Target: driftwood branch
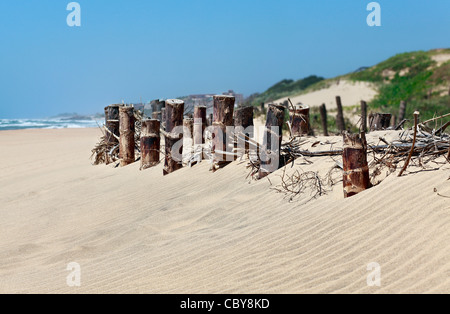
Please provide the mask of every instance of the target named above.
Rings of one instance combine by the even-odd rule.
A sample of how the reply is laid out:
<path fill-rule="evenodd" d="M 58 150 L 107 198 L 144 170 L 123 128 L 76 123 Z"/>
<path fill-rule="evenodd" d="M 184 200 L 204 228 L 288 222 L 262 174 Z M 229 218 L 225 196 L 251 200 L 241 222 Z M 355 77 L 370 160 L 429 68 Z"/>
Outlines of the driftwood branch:
<path fill-rule="evenodd" d="M 403 119 L 397 126 L 395 129 L 396 130 L 400 130 L 403 126 L 408 120 L 407 119 Z"/>
<path fill-rule="evenodd" d="M 450 116 L 450 113 L 444 115 L 442 115 L 438 117 L 433 118 L 425 121 L 420 124 L 423 124 L 424 125 L 430 122 L 432 122 L 443 118 L 448 117 Z"/>
<path fill-rule="evenodd" d="M 108 129 L 108 128 L 105 124 L 104 128 L 109 134 L 113 136 L 119 141 L 120 139 L 120 137 L 116 135 Z"/>
<path fill-rule="evenodd" d="M 448 152 L 447 157 L 448 162 L 450 163 L 450 139 L 449 142 L 449 148 Z"/>
<path fill-rule="evenodd" d="M 437 134 L 435 135 L 440 135 L 445 132 L 446 129 L 449 125 L 450 127 L 450 121 L 448 122 L 441 127 L 435 132 Z"/>
<path fill-rule="evenodd" d="M 414 112 L 414 137 L 412 147 L 407 159 L 403 167 L 398 176 L 401 177 L 404 172 L 407 168 L 412 157 L 414 150 L 417 137 L 418 121 L 419 112 L 415 111 L 417 112 Z"/>

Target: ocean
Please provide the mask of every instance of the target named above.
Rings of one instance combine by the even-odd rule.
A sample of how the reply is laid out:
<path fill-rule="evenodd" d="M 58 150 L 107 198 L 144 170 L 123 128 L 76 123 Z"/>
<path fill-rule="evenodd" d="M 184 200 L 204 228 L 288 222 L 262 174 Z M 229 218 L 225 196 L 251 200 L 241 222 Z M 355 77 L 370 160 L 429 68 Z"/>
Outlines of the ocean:
<path fill-rule="evenodd" d="M 75 128 L 90 128 L 97 127 L 103 125 L 104 120 L 75 120 L 61 119 L 55 118 L 57 119 L 0 119 L 0 131 L 5 130 L 35 129 L 52 129 Z"/>

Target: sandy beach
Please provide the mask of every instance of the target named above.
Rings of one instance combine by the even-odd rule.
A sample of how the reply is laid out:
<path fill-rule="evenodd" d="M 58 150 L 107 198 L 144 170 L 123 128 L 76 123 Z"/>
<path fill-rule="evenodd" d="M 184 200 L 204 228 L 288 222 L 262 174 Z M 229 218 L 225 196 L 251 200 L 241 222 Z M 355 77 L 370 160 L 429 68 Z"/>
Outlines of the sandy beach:
<path fill-rule="evenodd" d="M 162 165 L 139 172 L 139 162 L 123 168 L 91 165 L 90 152 L 101 134 L 99 129 L 65 129 L 61 130 L 28 130 L 0 132 L 1 161 L 0 192 L 0 293 L 365 293 L 450 293 L 450 208 L 448 199 L 437 194 L 450 196 L 450 166 L 443 166 L 441 170 L 410 173 L 400 178 L 391 175 L 379 185 L 349 199 L 344 199 L 340 183 L 327 194 L 316 199 L 291 203 L 271 188 L 277 185 L 282 169 L 271 175 L 270 180 L 252 181 L 247 178 L 246 163 L 235 162 L 214 173 L 210 172 L 208 162 L 189 168 L 184 168 L 166 177 L 162 177 Z M 81 287 L 67 287 L 67 263 L 77 262 L 81 267 Z M 368 265 L 373 261 L 381 266 L 381 287 L 369 287 L 366 282 Z M 311 165 L 295 164 L 296 169 L 326 171 L 334 162 L 329 158 L 317 160 Z M 329 137 L 330 142 L 339 138 Z"/>

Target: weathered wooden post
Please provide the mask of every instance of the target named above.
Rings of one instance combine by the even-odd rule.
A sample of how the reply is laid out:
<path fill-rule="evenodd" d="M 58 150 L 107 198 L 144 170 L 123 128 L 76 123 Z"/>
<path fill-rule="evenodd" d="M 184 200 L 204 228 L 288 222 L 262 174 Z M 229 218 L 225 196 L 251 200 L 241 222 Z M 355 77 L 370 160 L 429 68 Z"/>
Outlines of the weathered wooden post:
<path fill-rule="evenodd" d="M 183 125 L 184 103 L 182 100 L 176 99 L 170 99 L 166 101 L 165 120 L 165 132 L 163 133 L 165 137 L 165 162 L 163 171 L 163 175 L 167 175 L 181 168 L 182 168 L 183 134 Z"/>
<path fill-rule="evenodd" d="M 184 136 L 186 136 L 192 139 L 193 135 L 194 119 L 192 118 L 187 118 L 183 120 L 183 127 L 185 128 L 184 131 Z"/>
<path fill-rule="evenodd" d="M 263 102 L 260 104 L 260 109 L 262 114 L 263 113 L 265 109 L 265 106 Z"/>
<path fill-rule="evenodd" d="M 262 179 L 278 169 L 280 164 L 280 158 L 282 138 L 282 127 L 284 122 L 285 110 L 285 106 L 272 104 L 268 106 L 267 118 L 265 128 L 262 152 L 260 152 L 260 158 L 261 162 L 259 172 L 259 179 Z"/>
<path fill-rule="evenodd" d="M 310 109 L 309 106 L 299 104 L 294 107 L 295 108 L 290 110 L 290 121 L 292 134 L 290 135 L 293 137 L 297 137 L 310 134 L 311 131 L 310 126 L 310 118 L 309 113 Z"/>
<path fill-rule="evenodd" d="M 149 103 L 151 104 L 151 108 L 152 112 L 154 112 L 158 111 L 156 107 L 157 106 L 157 102 L 160 100 L 153 100 Z"/>
<path fill-rule="evenodd" d="M 320 106 L 320 112 L 322 124 L 323 132 L 324 132 L 324 136 L 329 136 L 327 124 L 327 111 L 325 103 Z"/>
<path fill-rule="evenodd" d="M 251 138 L 254 136 L 254 123 L 253 119 L 254 111 L 254 106 L 248 106 L 246 107 L 240 107 L 235 110 L 234 122 L 235 128 L 235 134 L 242 133 Z M 249 144 L 241 139 L 237 138 L 235 149 L 236 147 L 238 151 L 243 149 L 242 154 L 249 151 Z"/>
<path fill-rule="evenodd" d="M 162 109 L 165 105 L 165 101 L 163 100 L 158 99 L 151 101 L 152 112 L 161 112 Z"/>
<path fill-rule="evenodd" d="M 141 155 L 141 170 L 145 170 L 158 164 L 160 159 L 160 121 L 155 119 L 150 119 L 148 120 L 143 120 L 142 123 L 140 143 Z"/>
<path fill-rule="evenodd" d="M 165 116 L 166 110 L 164 106 L 161 110 L 161 126 L 163 130 L 165 130 L 166 122 L 165 123 L 166 119 L 166 114 Z"/>
<path fill-rule="evenodd" d="M 390 123 L 390 127 L 394 129 L 396 128 L 397 119 L 395 115 L 392 115 Z"/>
<path fill-rule="evenodd" d="M 400 102 L 398 118 L 399 123 L 405 119 L 406 111 L 407 104 L 406 101 L 402 101 Z"/>
<path fill-rule="evenodd" d="M 370 187 L 370 181 L 368 164 L 367 159 L 367 145 L 364 133 L 360 135 L 356 134 L 350 134 L 346 132 L 343 135 L 344 140 L 343 161 L 343 168 L 344 172 L 343 176 L 344 198 L 350 197 L 363 191 Z"/>
<path fill-rule="evenodd" d="M 118 139 L 114 136 L 120 137 L 119 126 L 119 109 L 120 105 L 111 105 L 106 107 L 105 108 L 105 127 L 107 128 L 106 135 L 106 139 L 107 143 L 118 143 Z"/>
<path fill-rule="evenodd" d="M 159 99 L 157 103 L 157 108 L 156 106 L 157 110 L 155 111 L 159 112 L 163 111 L 162 110 L 165 106 L 165 102 L 166 101 Z"/>
<path fill-rule="evenodd" d="M 207 123 L 206 113 L 207 107 L 205 106 L 195 106 L 194 109 L 194 136 L 193 134 L 194 140 L 194 153 L 199 156 L 199 161 L 206 158 L 207 155 L 203 156 L 203 145 L 205 144 L 205 140 L 204 135 Z"/>
<path fill-rule="evenodd" d="M 135 162 L 135 127 L 134 108 L 130 106 L 124 106 L 119 108 L 120 128 L 120 134 L 119 157 L 121 158 L 120 165 L 123 167 Z"/>
<path fill-rule="evenodd" d="M 389 128 L 391 120 L 391 114 L 381 113 L 371 113 L 369 116 L 369 126 L 371 133 L 372 131 L 383 130 Z"/>
<path fill-rule="evenodd" d="M 213 107 L 214 111 L 213 133 L 212 140 L 213 168 L 213 172 L 220 166 L 234 160 L 233 156 L 227 158 L 227 152 L 231 151 L 227 148 L 227 136 L 230 136 L 227 133 L 227 127 L 233 127 L 233 118 L 235 98 L 234 96 L 222 95 L 217 95 L 213 97 L 214 99 L 214 103 Z"/>
<path fill-rule="evenodd" d="M 367 132 L 367 104 L 363 99 L 361 102 L 361 131 L 363 132 Z"/>
<path fill-rule="evenodd" d="M 157 111 L 158 112 L 152 112 L 152 119 L 161 121 L 161 112 Z"/>
<path fill-rule="evenodd" d="M 341 98 L 340 96 L 336 96 L 337 112 L 337 121 L 336 121 L 339 132 L 341 132 L 342 133 L 345 129 L 345 124 L 342 105 Z"/>
<path fill-rule="evenodd" d="M 213 114 L 210 114 L 208 118 L 207 124 L 209 125 L 207 126 L 212 126 L 212 125 L 214 121 Z"/>
<path fill-rule="evenodd" d="M 185 118 L 183 121 L 183 161 L 185 158 L 185 156 L 188 160 L 192 156 L 193 140 L 194 118 Z"/>
<path fill-rule="evenodd" d="M 254 125 L 253 117 L 254 115 L 254 107 L 252 106 L 247 106 L 243 107 L 240 107 L 235 110 L 234 120 L 235 122 L 235 126 L 237 127 L 241 127 L 246 128 Z"/>

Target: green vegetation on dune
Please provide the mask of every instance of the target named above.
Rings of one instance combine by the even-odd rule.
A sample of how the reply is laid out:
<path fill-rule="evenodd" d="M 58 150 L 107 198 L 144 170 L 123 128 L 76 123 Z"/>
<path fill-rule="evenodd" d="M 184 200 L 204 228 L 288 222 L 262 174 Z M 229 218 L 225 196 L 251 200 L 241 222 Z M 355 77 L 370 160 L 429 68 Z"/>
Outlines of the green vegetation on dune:
<path fill-rule="evenodd" d="M 310 86 L 323 80 L 325 78 L 312 75 L 302 79 L 295 81 L 286 79 L 281 81 L 274 85 L 264 92 L 260 94 L 255 94 L 251 96 L 246 100 L 247 104 L 256 106 L 264 103 L 272 101 L 301 92 Z"/>
<path fill-rule="evenodd" d="M 398 54 L 370 68 L 333 78 L 327 79 L 315 76 L 310 76 L 304 79 L 296 81 L 290 80 L 284 80 L 276 84 L 261 94 L 254 94 L 247 99 L 246 103 L 250 105 L 257 105 L 285 97 L 291 97 L 329 87 L 338 80 L 362 81 L 372 83 L 378 88 L 378 95 L 368 103 L 368 112 L 379 112 L 390 113 L 398 117 L 400 102 L 407 101 L 406 119 L 412 119 L 414 110 L 420 111 L 422 121 L 446 114 L 450 112 L 450 61 L 444 62 L 446 56 L 450 54 L 450 49 L 436 49 L 429 51 L 420 51 Z M 311 124 L 318 134 L 322 132 L 318 108 L 311 108 Z M 335 117 L 335 112 L 330 112 L 328 119 L 328 126 L 330 133 L 337 132 Z M 348 117 L 359 113 L 359 109 L 352 108 L 352 113 L 344 114 Z M 346 121 L 346 125 L 353 131 L 357 131 L 356 126 L 351 125 L 350 121 Z M 446 123 L 450 118 L 439 120 L 438 124 Z M 411 120 L 405 126 L 411 126 Z"/>
<path fill-rule="evenodd" d="M 450 82 L 450 61 L 438 66 L 431 56 L 441 53 L 450 53 L 450 50 L 434 50 L 429 52 L 422 51 L 399 54 L 375 66 L 360 72 L 349 74 L 347 78 L 358 81 L 366 81 L 376 83 L 379 89 L 379 93 L 377 97 L 369 103 L 369 109 L 373 111 L 390 113 L 394 115 L 398 115 L 399 105 L 402 100 L 407 101 L 408 105 L 407 110 L 407 117 L 412 117 L 412 113 L 416 110 L 420 111 L 422 120 L 424 120 L 450 112 L 450 98 L 449 94 Z"/>
<path fill-rule="evenodd" d="M 389 81 L 389 71 L 392 71 L 397 74 L 404 70 L 408 73 L 408 76 L 413 76 L 423 72 L 435 62 L 430 57 L 427 52 L 420 51 L 416 52 L 399 54 L 387 60 L 382 62 L 375 66 L 360 72 L 350 74 L 351 79 L 362 81 L 377 82 Z"/>

